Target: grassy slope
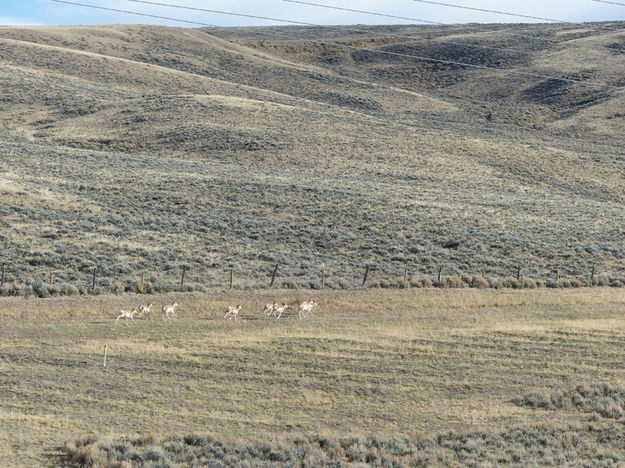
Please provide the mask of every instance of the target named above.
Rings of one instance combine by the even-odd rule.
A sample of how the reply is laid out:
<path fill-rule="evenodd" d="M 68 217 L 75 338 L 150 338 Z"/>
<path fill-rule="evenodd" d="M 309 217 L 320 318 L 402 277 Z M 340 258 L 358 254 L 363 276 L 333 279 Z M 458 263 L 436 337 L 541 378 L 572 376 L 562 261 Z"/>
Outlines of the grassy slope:
<path fill-rule="evenodd" d="M 260 35 L 252 29 L 208 31 L 142 26 L 109 26 L 105 27 L 3 28 L 0 32 L 2 63 L 0 194 L 2 198 L 0 258 L 14 263 L 9 279 L 37 278 L 50 269 L 61 270 L 62 280 L 87 283 L 89 267 L 96 261 L 101 267 L 102 286 L 139 277 L 141 270 L 150 270 L 154 282 L 174 281 L 183 262 L 192 265 L 191 280 L 221 285 L 233 266 L 242 284 L 264 283 L 274 261 L 282 263 L 281 280 L 305 286 L 317 281 L 322 265 L 329 271 L 331 285 L 353 286 L 364 263 L 378 264 L 382 277 L 399 278 L 405 267 L 430 276 L 443 263 L 449 272 L 481 272 L 501 276 L 510 275 L 521 262 L 527 276 L 544 277 L 557 268 L 567 275 L 585 276 L 592 264 L 615 276 L 623 275 L 623 158 L 612 150 L 577 144 L 546 142 L 522 135 L 494 134 L 480 129 L 487 124 L 515 131 L 575 135 L 584 140 L 625 145 L 621 131 L 623 92 L 498 74 L 488 71 L 384 58 L 371 54 Z M 526 41 L 518 37 L 456 28 L 379 27 L 359 34 L 343 30 L 268 29 L 264 32 L 320 37 L 410 54 L 426 54 L 442 58 L 620 84 L 623 56 L 607 50 L 577 48 L 588 44 L 618 46 L 621 35 L 612 31 L 577 31 L 571 26 L 518 26 L 515 32 L 567 39 L 563 45 Z M 419 36 L 525 50 L 539 55 L 526 55 L 414 40 Z M 450 120 L 470 126 L 450 127 L 431 120 Z M 567 57 L 592 59 L 588 64 L 566 61 Z M 481 102 L 466 102 L 453 96 L 472 96 Z M 450 240 L 460 243 L 457 249 L 444 248 Z M 407 41 L 387 34 L 412 36 Z M 62 67 L 59 62 L 89 68 Z M 29 62 L 6 55 L 33 58 Z"/>
<path fill-rule="evenodd" d="M 517 406 L 511 400 L 533 392 L 558 393 L 580 385 L 601 382 L 624 388 L 623 345 L 625 294 L 622 290 L 596 289 L 571 291 L 517 291 L 435 290 L 380 292 L 325 293 L 314 296 L 321 305 L 311 320 L 301 321 L 292 316 L 280 321 L 262 318 L 262 304 L 273 298 L 294 302 L 293 292 L 182 295 L 178 322 L 140 320 L 136 325 L 114 324 L 114 311 L 141 298 L 111 297 L 42 300 L 2 299 L 3 328 L 0 337 L 0 396 L 0 466 L 36 466 L 61 443 L 91 434 L 115 439 L 153 432 L 157 437 L 211 432 L 226 440 L 262 440 L 303 435 L 419 435 L 452 429 L 462 431 L 540 423 L 554 425 L 579 424 L 592 416 L 574 409 L 540 410 Z M 226 303 L 242 303 L 242 318 L 236 322 L 222 320 Z M 107 370 L 100 366 L 105 342 L 111 347 Z M 153 297 L 157 305 L 173 298 Z"/>

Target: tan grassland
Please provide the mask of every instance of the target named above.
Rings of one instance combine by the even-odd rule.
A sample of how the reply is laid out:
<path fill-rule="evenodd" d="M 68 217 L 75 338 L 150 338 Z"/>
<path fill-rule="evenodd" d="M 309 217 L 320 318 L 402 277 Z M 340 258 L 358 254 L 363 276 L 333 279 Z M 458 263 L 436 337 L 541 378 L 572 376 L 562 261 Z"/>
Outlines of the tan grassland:
<path fill-rule="evenodd" d="M 556 393 L 581 385 L 603 383 L 622 389 L 625 385 L 625 290 L 597 288 L 593 289 L 500 291 L 480 290 L 374 290 L 343 292 L 293 292 L 287 290 L 175 295 L 36 299 L 9 298 L 0 300 L 0 466 L 41 466 L 52 462 L 62 443 L 92 434 L 116 440 L 150 433 L 158 437 L 192 434 L 215 434 L 227 440 L 273 440 L 278 437 L 325 435 L 376 434 L 389 437 L 440 432 L 507 428 L 539 423 L 566 424 L 587 421 L 591 416 L 569 408 L 556 411 L 528 409 L 511 402 L 531 392 Z M 157 315 L 151 319 L 137 318 L 137 324 L 114 323 L 116 309 L 135 306 L 150 299 L 158 306 L 177 299 L 179 320 L 165 322 Z M 309 320 L 300 320 L 292 313 L 279 321 L 262 316 L 262 304 L 274 299 L 292 304 L 311 295 L 321 304 Z M 223 321 L 224 306 L 239 303 L 243 306 L 239 321 Z M 102 366 L 104 343 L 111 349 L 106 370 Z"/>

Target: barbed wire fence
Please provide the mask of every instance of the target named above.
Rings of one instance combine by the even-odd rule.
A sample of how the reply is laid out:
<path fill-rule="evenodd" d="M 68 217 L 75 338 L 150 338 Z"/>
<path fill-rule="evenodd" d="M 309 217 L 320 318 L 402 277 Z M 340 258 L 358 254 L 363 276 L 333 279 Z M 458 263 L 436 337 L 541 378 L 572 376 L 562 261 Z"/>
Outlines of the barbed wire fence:
<path fill-rule="evenodd" d="M 197 270 L 191 265 L 184 263 L 168 270 L 165 277 L 152 270 L 142 270 L 121 276 L 100 276 L 98 265 L 80 271 L 55 269 L 41 270 L 27 274 L 20 274 L 15 265 L 0 264 L 0 296 L 10 296 L 39 297 L 133 293 L 140 294 L 205 291 L 270 290 L 274 289 L 299 290 L 353 290 L 373 288 L 439 288 L 518 289 L 600 287 L 625 287 L 625 278 L 622 272 L 604 271 L 595 265 L 563 270 L 559 268 L 543 269 L 540 274 L 525 274 L 522 263 L 510 268 L 507 274 L 497 274 L 484 268 L 460 273 L 454 264 L 442 264 L 428 268 L 400 267 L 364 261 L 360 269 L 342 270 L 313 265 L 295 275 L 284 263 L 265 264 L 262 269 L 263 274 L 253 274 L 234 268 L 221 268 L 208 271 Z M 571 270 L 587 272 L 584 274 L 571 274 Z M 177 276 L 172 275 L 172 270 L 176 270 Z"/>

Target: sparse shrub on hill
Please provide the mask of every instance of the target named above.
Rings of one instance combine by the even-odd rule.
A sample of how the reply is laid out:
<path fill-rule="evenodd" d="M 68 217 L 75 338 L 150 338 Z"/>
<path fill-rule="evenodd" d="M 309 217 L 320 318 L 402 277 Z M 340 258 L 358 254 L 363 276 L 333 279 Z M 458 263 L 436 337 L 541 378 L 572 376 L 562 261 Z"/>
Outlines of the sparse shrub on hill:
<path fill-rule="evenodd" d="M 598 275 L 593 278 L 589 279 L 585 284 L 585 286 L 593 287 L 600 286 L 609 286 L 609 277 L 606 276 L 608 275 Z"/>
<path fill-rule="evenodd" d="M 155 289 L 154 286 L 151 281 L 146 281 L 144 284 L 143 288 L 143 292 L 146 294 L 153 294 L 155 293 Z"/>
<path fill-rule="evenodd" d="M 155 292 L 160 293 L 169 293 L 175 291 L 176 287 L 176 285 L 170 282 L 160 282 L 154 284 L 154 288 Z"/>
<path fill-rule="evenodd" d="M 443 288 L 461 288 L 465 287 L 465 284 L 460 276 L 446 276 L 442 277 L 440 282 L 436 281 L 434 283 L 435 286 Z"/>
<path fill-rule="evenodd" d="M 185 284 L 181 286 L 179 285 L 176 289 L 177 292 L 188 292 L 199 291 L 200 289 L 199 285 L 193 284 L 189 284 L 185 283 Z"/>
<path fill-rule="evenodd" d="M 482 276 L 473 276 L 470 282 L 470 286 L 473 288 L 482 289 L 486 289 L 490 287 L 490 284 L 488 280 Z"/>
<path fill-rule="evenodd" d="M 434 287 L 434 282 L 429 278 L 424 278 L 419 280 L 412 283 L 412 286 L 417 287 L 427 288 L 431 288 Z"/>
<path fill-rule="evenodd" d="M 521 278 L 521 288 L 526 289 L 534 289 L 538 286 L 536 281 L 530 278 Z"/>
<path fill-rule="evenodd" d="M 415 275 L 433 275 L 442 263 L 449 275 L 460 275 L 465 284 L 472 287 L 468 266 L 487 269 L 492 277 L 503 276 L 515 264 L 523 264 L 523 272 L 539 272 L 547 267 L 560 269 L 565 276 L 581 278 L 588 275 L 591 261 L 621 276 L 622 246 L 614 245 L 613 227 L 570 223 L 592 210 L 600 210 L 596 219 L 612 219 L 601 211 L 604 204 L 568 203 L 570 192 L 584 185 L 589 201 L 610 200 L 618 195 L 617 185 L 589 186 L 583 176 L 558 175 L 555 194 L 558 204 L 552 207 L 553 224 L 561 228 L 562 238 L 547 238 L 532 231 L 526 213 L 529 205 L 495 183 L 503 178 L 525 183 L 528 169 L 520 154 L 501 161 L 493 148 L 484 151 L 485 161 L 497 161 L 494 180 L 477 171 L 466 183 L 454 186 L 458 193 L 439 207 L 440 191 L 447 192 L 452 180 L 425 165 L 398 167 L 397 162 L 415 142 L 402 141 L 401 134 L 362 132 L 362 126 L 344 128 L 340 122 L 310 121 L 310 110 L 292 109 L 278 117 L 265 134 L 243 110 L 227 104 L 198 104 L 193 97 L 154 97 L 148 94 L 129 109 L 127 122 L 137 118 L 152 123 L 168 122 L 183 109 L 197 111 L 169 135 L 188 145 L 196 145 L 183 134 L 210 137 L 215 132 L 226 139 L 227 155 L 182 150 L 172 158 L 169 151 L 142 154 L 83 152 L 55 146 L 52 128 L 44 139 L 50 147 L 11 141 L 3 143 L 3 162 L 10 174 L 25 175 L 36 165 L 57 178 L 41 190 L 48 200 L 44 208 L 27 191 L 1 206 L 0 219 L 17 228 L 15 236 L 3 236 L 3 259 L 10 268 L 6 282 L 24 283 L 25 279 L 56 269 L 63 275 L 58 282 L 87 283 L 93 266 L 97 265 L 98 291 L 107 292 L 113 288 L 99 281 L 138 281 L 143 270 L 159 272 L 152 284 L 158 290 L 158 283 L 179 283 L 181 265 L 186 264 L 196 278 L 220 277 L 213 283 L 224 284 L 228 267 L 237 268 L 237 283 L 241 288 L 265 281 L 273 262 L 281 263 L 278 282 L 297 277 L 297 287 L 305 287 L 311 279 L 304 271 L 323 263 L 329 273 L 345 277 L 345 287 L 333 280 L 334 287 L 358 288 L 363 265 L 370 261 L 380 266 L 392 287 L 403 287 L 397 280 L 405 266 L 416 265 Z M 223 119 L 230 113 L 250 127 L 249 132 L 204 130 L 195 125 L 195 119 L 211 109 Z M 496 199 L 518 214 L 503 234 L 494 229 L 491 217 L 473 208 Z M 360 86 L 347 93 L 334 92 L 334 99 L 360 108 L 389 105 L 367 96 Z M 289 136 L 289 119 L 310 130 L 301 146 L 282 151 L 281 143 Z M 545 193 L 529 186 L 527 196 L 542 217 Z M 149 142 L 149 125 L 130 139 Z M 119 130 L 108 119 L 98 120 L 104 132 Z M 610 279 L 598 269 L 596 285 L 607 285 Z M 450 165 L 465 151 L 463 138 L 457 154 L 450 152 Z M 347 179 L 339 177 L 348 168 L 356 169 L 356 175 Z M 67 205 L 69 200 L 86 208 L 80 214 Z M 352 213 L 366 213 L 366 222 L 355 222 Z M 251 151 L 257 143 L 276 152 Z M 416 183 L 425 189 L 420 195 L 409 191 Z M 312 167 L 308 176 L 302 180 L 300 167 Z M 457 222 L 465 212 L 473 222 Z M 201 141 L 198 148 L 210 147 L 211 141 Z M 67 103 L 59 96 L 59 108 L 67 108 Z M 266 117 L 272 122 L 274 110 L 267 110 Z M 86 128 L 83 135 L 71 138 L 91 138 Z M 68 93 L 66 100 L 76 100 L 75 93 Z M 348 155 L 332 148 L 349 148 Z M 38 238 L 36 250 L 28 239 Z M 447 135 L 442 143 L 454 146 Z M 434 150 L 428 157 L 440 161 Z M 330 96 L 328 89 L 314 91 Z M 276 167 L 283 169 L 277 179 Z M 83 167 L 95 168 L 86 174 Z M 440 287 L 457 287 L 448 283 Z"/>
<path fill-rule="evenodd" d="M 154 285 L 149 281 L 144 281 L 143 286 L 140 281 L 136 281 L 126 286 L 126 290 L 133 293 L 138 294 L 154 294 L 155 290 Z"/>
<path fill-rule="evenodd" d="M 51 296 L 50 290 L 46 284 L 42 283 L 37 283 L 35 289 L 35 294 L 40 298 L 47 298 Z"/>
<path fill-rule="evenodd" d="M 110 286 L 109 291 L 114 294 L 118 295 L 123 293 L 125 289 L 122 283 L 120 282 L 113 282 Z"/>
<path fill-rule="evenodd" d="M 76 286 L 69 284 L 63 284 L 65 285 L 61 285 L 59 290 L 61 295 L 66 296 L 75 296 L 79 294 L 79 290 Z"/>
<path fill-rule="evenodd" d="M 545 282 L 545 286 L 548 288 L 556 288 L 558 287 L 558 283 L 554 280 L 553 279 L 549 279 Z"/>
<path fill-rule="evenodd" d="M 19 292 L 19 295 L 24 297 L 27 298 L 32 297 L 36 295 L 35 291 L 32 286 L 27 284 L 22 286 Z"/>
<path fill-rule="evenodd" d="M 473 278 L 471 275 L 466 274 L 462 274 L 460 277 L 463 283 L 469 286 L 471 285 Z"/>
<path fill-rule="evenodd" d="M 21 285 L 21 282 L 14 278 L 8 278 L 5 282 L 3 286 L 5 288 L 8 290 L 8 295 L 10 296 L 15 295 L 15 296 L 19 295 L 19 289 Z"/>

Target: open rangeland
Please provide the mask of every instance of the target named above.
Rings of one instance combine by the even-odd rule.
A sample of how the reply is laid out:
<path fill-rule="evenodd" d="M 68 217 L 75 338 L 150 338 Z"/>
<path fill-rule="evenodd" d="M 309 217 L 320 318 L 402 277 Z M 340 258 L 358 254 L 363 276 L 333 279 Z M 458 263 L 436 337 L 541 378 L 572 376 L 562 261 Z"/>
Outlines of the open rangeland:
<path fill-rule="evenodd" d="M 156 306 L 179 301 L 175 319 L 135 317 L 136 323 L 115 323 L 117 311 L 146 303 L 145 296 L 110 296 L 40 299 L 9 298 L 0 300 L 0 466 L 35 466 L 94 460 L 107 450 L 136 466 L 146 466 L 176 456 L 189 463 L 218 457 L 224 467 L 234 463 L 235 458 L 256 457 L 244 467 L 277 464 L 293 459 L 305 466 L 318 466 L 325 455 L 346 465 L 353 461 L 383 464 L 384 455 L 397 463 L 426 454 L 432 464 L 478 459 L 543 464 L 563 462 L 568 452 L 599 465 L 624 456 L 621 431 L 625 382 L 625 290 L 597 288 L 568 290 L 379 290 L 315 292 L 312 296 L 319 304 L 308 319 L 299 320 L 296 305 L 278 320 L 263 314 L 264 304 L 275 301 L 293 304 L 311 297 L 311 292 L 274 291 L 168 295 L 148 298 Z M 237 321 L 223 319 L 227 304 L 243 305 Z M 316 446 L 306 465 L 296 449 Z M 109 345 L 107 368 L 103 368 L 103 345 Z"/>
<path fill-rule="evenodd" d="M 524 276 L 545 280 L 557 270 L 564 276 L 587 279 L 594 264 L 598 273 L 624 278 L 625 166 L 623 35 L 618 24 L 574 25 L 488 25 L 479 33 L 469 26 L 372 26 L 355 33 L 350 27 L 195 29 L 134 25 L 0 28 L 0 260 L 8 265 L 7 280 L 29 293 L 29 283 L 45 280 L 53 269 L 58 283 L 90 288 L 92 267 L 98 266 L 97 289 L 113 293 L 129 288 L 146 272 L 150 292 L 170 292 L 187 265 L 187 282 L 223 288 L 233 268 L 239 286 L 267 287 L 274 263 L 280 263 L 276 287 L 316 288 L 325 267 L 328 288 L 352 288 L 359 283 L 365 264 L 377 267 L 371 281 L 397 281 L 405 270 L 432 277 L 442 265 L 448 275 L 484 273 L 495 278 L 515 275 L 520 264 Z M 603 83 L 612 88 L 409 59 L 319 44 L 318 39 L 398 53 Z M 523 40 L 527 34 L 548 40 Z"/>

